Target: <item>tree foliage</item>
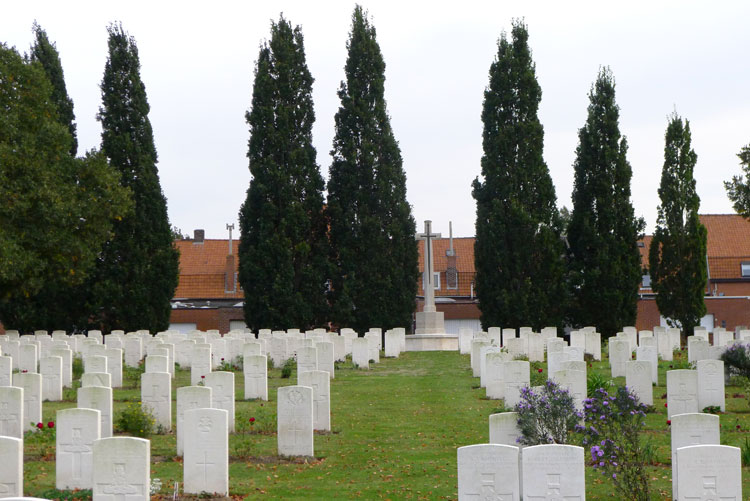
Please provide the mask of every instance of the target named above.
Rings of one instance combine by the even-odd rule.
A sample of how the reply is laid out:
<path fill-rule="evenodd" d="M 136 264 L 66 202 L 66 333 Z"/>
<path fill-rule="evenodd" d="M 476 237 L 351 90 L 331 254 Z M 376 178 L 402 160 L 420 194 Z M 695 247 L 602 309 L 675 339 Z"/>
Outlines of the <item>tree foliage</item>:
<path fill-rule="evenodd" d="M 0 44 L 0 108 L 3 112 L 0 122 L 0 256 L 0 318 L 6 326 L 26 330 L 51 327 L 51 322 L 57 323 L 53 328 L 67 328 L 69 316 L 65 309 L 66 296 L 53 293 L 81 287 L 95 263 L 104 242 L 109 238 L 114 221 L 128 214 L 131 205 L 128 190 L 119 186 L 119 174 L 111 169 L 101 154 L 91 152 L 78 159 L 70 155 L 72 139 L 69 129 L 60 122 L 51 84 L 40 62 L 24 61 L 16 51 Z"/>
<path fill-rule="evenodd" d="M 613 76 L 608 69 L 602 69 L 591 91 L 586 123 L 579 131 L 579 143 L 574 164 L 575 174 L 572 214 L 567 233 L 569 248 L 569 279 L 573 301 L 569 319 L 574 326 L 593 325 L 606 336 L 611 336 L 626 325 L 633 325 L 636 319 L 638 292 L 642 269 L 637 241 L 645 225 L 641 218 L 636 218 L 630 198 L 632 170 L 626 158 L 628 141 L 619 132 L 619 108 L 615 102 L 615 85 Z"/>
<path fill-rule="evenodd" d="M 541 94 L 528 41 L 528 29 L 522 22 L 514 22 L 511 41 L 503 34 L 498 44 L 498 54 L 489 71 L 490 83 L 485 91 L 482 118 L 484 126 L 483 138 L 482 181 L 476 179 L 473 184 L 473 195 L 477 203 L 476 237 L 475 244 L 476 287 L 484 327 L 530 325 L 537 329 L 547 326 L 562 326 L 566 300 L 564 250 L 560 235 L 560 223 L 554 186 L 543 156 L 543 128 L 537 115 Z"/>
<path fill-rule="evenodd" d="M 750 219 L 750 144 L 741 148 L 738 154 L 743 171 L 743 175 L 734 176 L 732 180 L 724 183 L 729 198 L 733 205 L 736 212 L 745 218 Z"/>
<path fill-rule="evenodd" d="M 69 129 L 72 140 L 70 154 L 75 156 L 77 152 L 77 137 L 73 102 L 67 93 L 61 61 L 55 45 L 49 41 L 47 34 L 35 21 L 33 28 L 35 40 L 31 50 L 31 60 L 40 62 L 52 86 L 52 99 L 56 106 L 60 123 Z"/>
<path fill-rule="evenodd" d="M 664 162 L 660 187 L 658 191 L 661 203 L 658 209 L 657 227 L 652 240 L 649 253 L 649 266 L 652 288 L 657 295 L 656 300 L 660 313 L 669 320 L 671 325 L 679 325 L 687 335 L 692 335 L 694 326 L 699 324 L 706 311 L 704 299 L 707 280 L 707 230 L 700 222 L 698 214 L 700 202 L 693 173 L 698 158 L 691 146 L 691 134 L 688 120 L 684 122 L 676 114 L 671 117 L 665 136 Z"/>
<path fill-rule="evenodd" d="M 126 33 L 120 24 L 108 27 L 108 43 L 109 53 L 101 85 L 102 103 L 97 117 L 102 125 L 102 151 L 121 175 L 121 184 L 132 191 L 135 204 L 133 213 L 115 224 L 115 236 L 105 244 L 94 281 L 91 286 L 93 300 L 99 305 L 95 323 L 104 330 L 119 329 L 129 330 L 146 329 L 155 331 L 168 329 L 172 300 L 178 281 L 179 254 L 173 244 L 171 227 L 168 219 L 166 201 L 161 189 L 156 163 L 157 157 L 152 130 L 148 115 L 150 109 L 147 99 L 145 86 L 141 80 L 138 51 L 135 40 Z"/>
<path fill-rule="evenodd" d="M 356 5 L 352 18 L 352 27 L 347 45 L 348 56 L 345 68 L 346 81 L 341 83 L 338 94 L 342 104 L 335 116 L 335 135 L 333 144 L 327 208 L 330 224 L 331 259 L 334 267 L 331 295 L 332 319 L 337 325 L 351 327 L 360 332 L 376 325 L 385 329 L 411 325 L 411 317 L 415 307 L 418 272 L 418 249 L 414 237 L 416 226 L 406 196 L 406 179 L 399 147 L 392 130 L 384 96 L 385 63 L 376 39 L 376 30 L 361 7 Z"/>
<path fill-rule="evenodd" d="M 324 184 L 316 159 L 316 151 L 312 144 L 312 127 L 315 120 L 312 97 L 313 79 L 306 65 L 302 32 L 282 17 L 278 23 L 271 23 L 271 40 L 262 44 L 256 66 L 251 109 L 246 115 L 250 130 L 248 157 L 252 177 L 245 201 L 240 211 L 239 281 L 245 292 L 244 312 L 246 324 L 253 329 L 265 328 L 284 329 L 292 327 L 304 329 L 323 324 L 329 314 L 326 297 L 328 258 L 323 192 Z"/>

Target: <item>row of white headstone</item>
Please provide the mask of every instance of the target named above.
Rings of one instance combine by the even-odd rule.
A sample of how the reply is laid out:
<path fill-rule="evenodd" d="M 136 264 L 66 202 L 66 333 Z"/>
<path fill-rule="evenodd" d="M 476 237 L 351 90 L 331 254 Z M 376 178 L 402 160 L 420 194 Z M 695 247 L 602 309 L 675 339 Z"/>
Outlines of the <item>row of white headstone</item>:
<path fill-rule="evenodd" d="M 524 447 L 518 445 L 519 431 L 515 412 L 493 414 L 489 418 L 489 443 L 458 448 L 459 500 L 480 498 L 513 500 L 526 499 L 585 499 L 584 453 L 582 448 L 568 445 L 548 445 Z M 671 422 L 672 498 L 677 500 L 712 499 L 741 500 L 742 496 L 740 448 L 719 445 L 719 416 L 699 413 L 674 414 Z"/>

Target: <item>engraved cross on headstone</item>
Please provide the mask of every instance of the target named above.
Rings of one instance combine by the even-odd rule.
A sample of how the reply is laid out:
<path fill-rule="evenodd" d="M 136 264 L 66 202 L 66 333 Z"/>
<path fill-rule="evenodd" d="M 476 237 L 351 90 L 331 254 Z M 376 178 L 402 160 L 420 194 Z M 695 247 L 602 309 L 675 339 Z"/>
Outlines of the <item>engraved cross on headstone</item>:
<path fill-rule="evenodd" d="M 424 270 L 425 277 L 424 284 L 424 312 L 435 312 L 434 287 L 434 271 L 433 254 L 432 239 L 437 238 L 441 238 L 441 234 L 431 232 L 431 220 L 425 220 L 425 231 L 421 234 L 416 234 L 415 239 L 425 241 L 424 258 L 425 265 Z"/>
<path fill-rule="evenodd" d="M 199 461 L 195 464 L 200 467 L 203 467 L 203 485 L 205 486 L 207 483 L 207 475 L 208 467 L 211 466 L 215 466 L 215 463 L 209 462 L 208 461 L 208 452 L 204 450 L 204 457 L 202 462 Z"/>
<path fill-rule="evenodd" d="M 4 435 L 11 436 L 11 433 L 15 433 L 13 429 L 16 425 L 18 420 L 18 414 L 8 412 L 8 403 L 2 401 L 0 409 L 0 435 Z"/>
<path fill-rule="evenodd" d="M 82 454 L 91 453 L 92 451 L 91 447 L 83 443 L 81 436 L 82 428 L 72 428 L 72 438 L 70 443 L 59 444 L 61 452 L 70 453 L 73 457 L 73 472 L 72 479 L 80 479 L 82 475 L 82 462 L 81 458 Z"/>

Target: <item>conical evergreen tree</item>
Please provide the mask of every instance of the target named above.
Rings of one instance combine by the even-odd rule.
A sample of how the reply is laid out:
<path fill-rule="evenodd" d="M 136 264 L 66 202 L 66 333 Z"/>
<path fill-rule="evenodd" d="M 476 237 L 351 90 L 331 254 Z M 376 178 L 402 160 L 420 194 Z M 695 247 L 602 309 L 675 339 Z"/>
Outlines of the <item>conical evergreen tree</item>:
<path fill-rule="evenodd" d="M 482 181 L 476 179 L 473 184 L 473 195 L 477 203 L 475 252 L 476 286 L 483 326 L 531 326 L 537 329 L 547 326 L 562 326 L 565 310 L 565 284 L 564 249 L 560 234 L 560 222 L 554 186 L 543 156 L 543 129 L 537 115 L 541 94 L 529 45 L 527 27 L 520 21 L 513 24 L 511 41 L 503 34 L 498 44 L 497 59 L 491 64 L 489 87 L 485 90 L 482 117 L 484 128 L 483 136 Z"/>
<path fill-rule="evenodd" d="M 605 336 L 611 336 L 627 325 L 634 325 L 637 311 L 638 290 L 642 269 L 637 243 L 644 226 L 643 219 L 634 217 L 634 210 L 630 199 L 632 170 L 626 158 L 627 141 L 619 132 L 619 109 L 615 102 L 615 85 L 613 76 L 608 69 L 602 69 L 590 93 L 587 122 L 579 131 L 579 145 L 576 151 L 573 208 L 568 229 L 570 282 L 574 304 L 571 310 L 571 322 L 574 326 L 593 325 Z"/>
<path fill-rule="evenodd" d="M 120 24 L 108 27 L 109 54 L 101 86 L 103 100 L 97 117 L 102 125 L 102 151 L 121 175 L 121 183 L 132 190 L 135 204 L 134 214 L 115 224 L 115 235 L 104 247 L 95 279 L 91 287 L 93 300 L 100 306 L 95 323 L 104 330 L 119 329 L 131 330 L 146 329 L 156 331 L 168 329 L 171 310 L 171 301 L 178 282 L 179 255 L 173 244 L 171 228 L 168 219 L 166 201 L 161 189 L 156 163 L 157 157 L 151 125 L 148 118 L 149 108 L 145 87 L 140 78 L 140 64 L 135 40 L 126 33 Z"/>
<path fill-rule="evenodd" d="M 656 300 L 661 315 L 667 318 L 672 325 L 680 326 L 686 336 L 693 335 L 694 326 L 698 325 L 706 310 L 704 299 L 707 281 L 707 230 L 700 222 L 698 214 L 700 202 L 693 173 L 698 158 L 691 146 L 691 134 L 688 120 L 684 122 L 675 113 L 671 118 L 665 136 L 664 162 L 660 187 L 658 191 L 661 203 L 658 209 L 657 227 L 652 240 L 649 253 L 649 266 L 652 288 L 657 295 Z"/>
<path fill-rule="evenodd" d="M 75 119 L 72 100 L 67 93 L 61 61 L 55 45 L 50 42 L 45 31 L 35 22 L 33 26 L 35 41 L 31 49 L 31 60 L 40 62 L 52 85 L 52 99 L 57 108 L 57 115 L 60 122 L 69 129 L 72 139 L 70 154 L 75 157 L 77 151 L 77 139 Z"/>
<path fill-rule="evenodd" d="M 352 27 L 347 45 L 348 56 L 345 68 L 346 81 L 341 83 L 338 94 L 342 103 L 335 117 L 335 136 L 331 153 L 333 160 L 330 171 L 327 211 L 330 223 L 331 258 L 334 268 L 331 293 L 332 319 L 337 325 L 350 327 L 360 332 L 376 326 L 388 329 L 395 327 L 409 327 L 415 307 L 418 273 L 418 250 L 415 238 L 416 226 L 406 196 L 406 178 L 402 165 L 401 153 L 391 127 L 384 95 L 385 63 L 376 39 L 376 32 L 362 7 L 356 5 L 352 18 Z"/>
<path fill-rule="evenodd" d="M 250 128 L 248 158 L 252 177 L 245 201 L 240 211 L 239 281 L 245 293 L 244 311 L 246 324 L 254 330 L 262 328 L 282 329 L 293 328 L 305 329 L 323 325 L 328 315 L 326 292 L 328 273 L 328 250 L 323 193 L 324 184 L 316 159 L 316 151 L 312 144 L 312 127 L 315 120 L 312 97 L 312 77 L 306 65 L 302 32 L 294 27 L 282 16 L 278 23 L 271 24 L 271 40 L 262 45 L 256 67 L 251 110 L 245 115 Z"/>

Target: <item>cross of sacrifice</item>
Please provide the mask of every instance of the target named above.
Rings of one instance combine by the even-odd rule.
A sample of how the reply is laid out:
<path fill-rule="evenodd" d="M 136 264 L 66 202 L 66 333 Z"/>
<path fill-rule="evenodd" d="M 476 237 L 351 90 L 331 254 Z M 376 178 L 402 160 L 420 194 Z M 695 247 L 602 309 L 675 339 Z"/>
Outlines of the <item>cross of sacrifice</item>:
<path fill-rule="evenodd" d="M 431 232 L 431 220 L 424 220 L 425 229 L 424 233 L 416 233 L 415 240 L 425 240 L 425 266 L 424 271 L 425 275 L 424 286 L 424 312 L 435 312 L 434 287 L 434 273 L 433 252 L 432 239 L 441 238 L 441 234 Z"/>

